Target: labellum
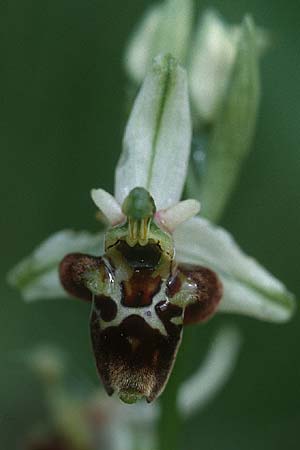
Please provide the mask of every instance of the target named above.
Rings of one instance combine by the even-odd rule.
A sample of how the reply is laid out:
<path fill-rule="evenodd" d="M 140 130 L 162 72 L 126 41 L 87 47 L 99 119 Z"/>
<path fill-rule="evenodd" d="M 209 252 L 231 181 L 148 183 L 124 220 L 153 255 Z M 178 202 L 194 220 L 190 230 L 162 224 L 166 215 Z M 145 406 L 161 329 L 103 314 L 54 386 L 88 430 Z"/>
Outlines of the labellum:
<path fill-rule="evenodd" d="M 171 373 L 182 337 L 183 326 L 207 320 L 214 312 L 222 296 L 222 286 L 216 274 L 208 268 L 176 263 L 174 245 L 172 235 L 161 223 L 153 200 L 146 189 L 138 187 L 132 190 L 124 201 L 122 208 L 124 220 L 106 231 L 104 256 L 100 257 L 77 253 L 67 255 L 60 264 L 60 278 L 63 286 L 71 295 L 91 303 L 90 332 L 97 368 L 107 393 L 111 396 L 115 391 L 121 400 L 127 403 L 133 403 L 144 396 L 148 402 L 153 401 L 163 390 Z"/>

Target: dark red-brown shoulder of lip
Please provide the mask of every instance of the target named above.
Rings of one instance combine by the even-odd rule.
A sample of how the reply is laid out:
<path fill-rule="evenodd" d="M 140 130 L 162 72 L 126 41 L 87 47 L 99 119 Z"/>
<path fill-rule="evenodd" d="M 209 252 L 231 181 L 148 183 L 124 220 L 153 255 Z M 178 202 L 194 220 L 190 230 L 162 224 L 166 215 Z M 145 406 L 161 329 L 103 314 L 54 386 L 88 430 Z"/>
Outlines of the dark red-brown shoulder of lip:
<path fill-rule="evenodd" d="M 215 312 L 218 305 L 222 297 L 223 291 L 223 286 L 216 273 L 210 269 L 205 267 L 186 264 L 180 264 L 177 269 L 179 274 L 183 275 L 187 280 L 191 280 L 196 285 L 195 302 L 186 307 L 184 315 L 184 325 L 187 325 L 197 323 L 208 320 Z"/>
<path fill-rule="evenodd" d="M 64 288 L 70 295 L 89 302 L 92 300 L 92 294 L 86 287 L 84 283 L 84 274 L 89 271 L 98 269 L 102 263 L 102 257 L 95 257 L 85 254 L 77 253 L 73 253 L 65 256 L 61 262 L 59 268 L 59 272 L 60 280 Z"/>
<path fill-rule="evenodd" d="M 122 283 L 123 293 L 121 301 L 122 305 L 129 307 L 141 307 L 148 306 L 152 304 L 153 297 L 159 292 L 161 285 L 161 277 L 158 275 L 155 277 L 152 276 L 153 272 L 151 269 L 142 269 L 140 270 L 135 270 L 129 280 L 127 280 Z"/>
<path fill-rule="evenodd" d="M 164 335 L 157 329 L 153 329 L 144 319 L 137 315 L 132 315 L 124 319 L 120 325 L 108 327 L 102 330 L 98 321 L 93 319 L 93 314 L 91 320 L 91 335 L 95 358 L 99 374 L 109 395 L 116 391 L 134 391 L 147 398 L 148 403 L 154 400 L 161 391 L 168 379 L 181 338 L 181 327 L 173 324 L 172 334 Z"/>

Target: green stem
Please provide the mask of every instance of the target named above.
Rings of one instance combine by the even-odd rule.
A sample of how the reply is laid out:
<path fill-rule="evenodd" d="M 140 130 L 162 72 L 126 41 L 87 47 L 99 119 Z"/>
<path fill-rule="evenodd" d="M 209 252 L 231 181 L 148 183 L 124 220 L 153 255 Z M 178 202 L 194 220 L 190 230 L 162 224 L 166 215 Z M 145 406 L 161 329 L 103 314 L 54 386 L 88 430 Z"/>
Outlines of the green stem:
<path fill-rule="evenodd" d="M 170 392 L 165 394 L 161 402 L 161 417 L 159 423 L 158 433 L 159 441 L 159 450 L 180 450 L 180 444 L 179 442 L 181 434 L 181 418 L 178 410 L 176 404 L 176 389 L 174 392 Z"/>
<path fill-rule="evenodd" d="M 182 418 L 177 406 L 177 393 L 181 381 L 182 365 L 183 359 L 180 352 L 175 369 L 171 376 L 165 391 L 160 400 L 161 413 L 158 428 L 158 450 L 180 450 L 181 446 L 182 426 Z"/>

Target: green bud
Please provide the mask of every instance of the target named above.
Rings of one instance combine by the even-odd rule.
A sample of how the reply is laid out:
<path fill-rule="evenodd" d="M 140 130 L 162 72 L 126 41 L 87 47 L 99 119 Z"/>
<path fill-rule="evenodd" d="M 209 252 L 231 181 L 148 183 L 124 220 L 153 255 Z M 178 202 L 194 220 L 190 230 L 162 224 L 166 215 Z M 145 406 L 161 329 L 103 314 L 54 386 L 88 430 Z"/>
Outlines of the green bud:
<path fill-rule="evenodd" d="M 125 54 L 124 61 L 126 70 L 131 80 L 138 85 L 142 83 L 147 71 L 151 66 L 153 58 L 162 53 L 171 53 L 181 63 L 185 63 L 187 58 L 187 54 L 190 47 L 190 38 L 193 20 L 193 4 L 192 0 L 167 0 L 159 4 L 149 8 L 134 31 L 129 41 Z"/>
<path fill-rule="evenodd" d="M 251 17 L 246 17 L 243 22 L 237 45 L 237 50 L 227 88 L 211 131 L 209 135 L 201 180 L 199 180 L 198 187 L 196 183 L 188 185 L 188 195 L 201 199 L 202 215 L 213 221 L 217 221 L 221 215 L 228 201 L 238 177 L 241 165 L 247 154 L 251 144 L 255 128 L 256 118 L 260 95 L 259 70 L 259 51 L 257 43 L 257 33 Z M 192 167 L 188 182 L 193 181 L 195 173 Z"/>
<path fill-rule="evenodd" d="M 202 16 L 197 27 L 192 47 L 188 71 L 192 103 L 196 116 L 196 121 L 206 122 L 210 122 L 214 120 L 219 109 L 226 89 L 236 54 L 239 33 L 240 27 L 228 25 L 215 12 L 208 10 Z"/>

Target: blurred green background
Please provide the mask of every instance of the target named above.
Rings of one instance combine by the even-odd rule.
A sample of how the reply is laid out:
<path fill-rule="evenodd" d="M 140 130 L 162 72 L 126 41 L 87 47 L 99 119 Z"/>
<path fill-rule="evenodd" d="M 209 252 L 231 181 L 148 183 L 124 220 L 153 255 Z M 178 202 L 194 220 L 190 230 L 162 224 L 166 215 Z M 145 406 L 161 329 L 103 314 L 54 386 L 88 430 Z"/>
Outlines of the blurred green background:
<path fill-rule="evenodd" d="M 126 80 L 122 66 L 124 46 L 132 28 L 150 2 L 138 0 L 127 2 L 87 0 L 2 0 L 0 4 L 0 44 L 1 58 L 0 81 L 1 219 L 0 385 L 0 449 L 15 450 L 23 434 L 40 418 L 44 408 L 39 387 L 20 361 L 23 354 L 37 344 L 51 341 L 70 354 L 75 382 L 81 375 L 96 383 L 96 375 L 90 349 L 88 330 L 89 307 L 76 301 L 42 301 L 27 305 L 5 283 L 5 273 L 38 243 L 53 232 L 65 228 L 97 230 L 98 226 L 89 194 L 90 187 L 100 187 L 112 191 L 114 166 L 121 148 Z M 299 297 L 300 289 L 299 265 L 300 185 L 300 32 L 300 3 L 296 1 L 273 0 L 229 1 L 198 1 L 198 8 L 215 7 L 230 21 L 240 21 L 245 12 L 251 12 L 257 23 L 271 31 L 274 45 L 263 60 L 262 76 L 263 94 L 254 148 L 244 166 L 240 180 L 222 222 L 233 234 L 241 246 L 266 266 Z M 300 403 L 300 361 L 298 357 L 298 342 L 300 338 L 299 312 L 292 322 L 285 325 L 268 324 L 241 317 L 219 316 L 203 327 L 187 329 L 182 349 L 187 374 L 197 366 L 205 354 L 209 340 L 222 323 L 233 323 L 239 326 L 244 336 L 243 349 L 233 376 L 217 399 L 182 429 L 183 442 L 189 442 L 182 448 L 213 450 L 299 449 Z"/>

